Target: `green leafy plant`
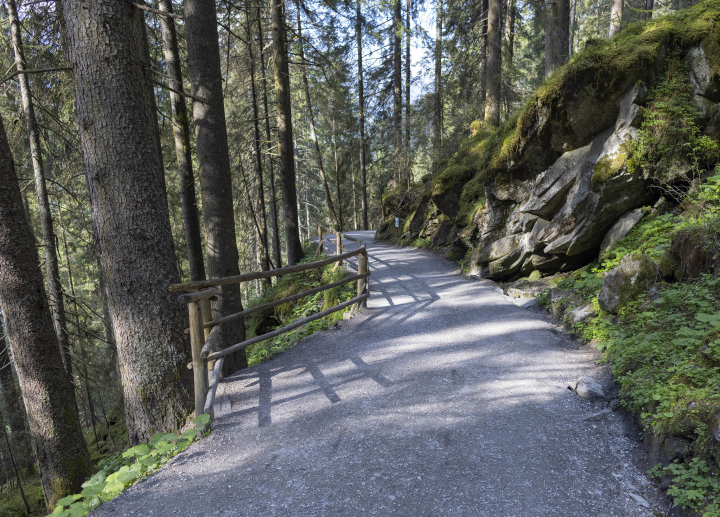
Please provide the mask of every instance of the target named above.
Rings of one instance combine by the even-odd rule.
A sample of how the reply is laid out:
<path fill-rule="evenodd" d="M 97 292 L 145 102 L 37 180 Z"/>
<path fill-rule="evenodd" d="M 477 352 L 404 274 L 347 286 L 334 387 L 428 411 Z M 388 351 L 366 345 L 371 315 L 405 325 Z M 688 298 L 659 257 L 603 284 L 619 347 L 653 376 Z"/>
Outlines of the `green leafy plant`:
<path fill-rule="evenodd" d="M 156 471 L 171 458 L 185 449 L 208 428 L 210 416 L 205 414 L 195 418 L 193 427 L 187 430 L 181 435 L 174 433 L 160 433 L 152 436 L 148 444 L 139 444 L 100 462 L 101 469 L 83 484 L 82 492 L 60 499 L 51 516 L 78 517 L 84 516 L 104 502 L 115 497 L 141 479 Z"/>

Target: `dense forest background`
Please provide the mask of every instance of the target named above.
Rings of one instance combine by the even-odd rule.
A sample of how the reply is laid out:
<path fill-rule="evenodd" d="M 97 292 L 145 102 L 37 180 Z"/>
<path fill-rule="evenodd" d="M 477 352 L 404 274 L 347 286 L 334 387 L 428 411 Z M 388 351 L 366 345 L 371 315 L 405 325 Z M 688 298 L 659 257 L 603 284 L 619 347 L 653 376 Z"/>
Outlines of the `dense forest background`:
<path fill-rule="evenodd" d="M 382 195 L 387 187 L 408 186 L 441 169 L 476 123 L 497 126 L 510 118 L 553 71 L 594 40 L 610 37 L 628 24 L 689 7 L 681 0 L 472 0 L 338 2 L 334 0 L 279 2 L 220 0 L 215 3 L 221 90 L 227 136 L 230 179 L 233 221 L 240 273 L 293 264 L 299 258 L 286 233 L 295 224 L 301 241 L 315 236 L 318 223 L 346 231 L 375 228 L 383 218 Z M 118 327 L 110 311 L 101 242 L 88 186 L 87 147 L 82 140 L 74 59 L 80 46 L 63 10 L 81 1 L 7 0 L 0 4 L 0 111 L 25 212 L 39 258 L 84 437 L 94 462 L 147 437 L 133 422 L 129 435 L 125 428 L 130 362 L 119 363 Z M 197 71 L 188 45 L 213 33 L 189 36 L 184 17 L 195 2 L 162 1 L 144 4 L 130 2 L 144 20 L 142 41 L 144 69 L 152 89 L 152 107 L 159 131 L 164 197 L 156 202 L 167 205 L 174 258 L 180 281 L 203 277 L 207 234 L 197 227 L 205 216 L 202 177 L 197 127 L 193 132 L 193 118 L 207 102 L 195 95 Z M 0 329 L 0 385 L 5 436 L 0 442 L 0 494 L 10 507 L 26 495 L 17 489 L 26 484 L 33 512 L 50 508 L 64 492 L 38 500 L 39 486 L 28 420 L 18 383 L 11 346 Z M 286 93 L 289 101 L 292 138 L 290 153 L 278 130 L 280 98 Z M 262 295 L 263 284 L 244 284 L 240 297 L 246 304 Z M 278 55 L 285 56 L 289 91 L 278 81 Z M 287 196 L 287 160 L 294 162 L 294 200 Z M 176 32 L 177 60 L 169 58 L 170 32 Z M 274 37 L 286 33 L 284 54 Z M 179 98 L 187 102 L 185 115 L 178 111 Z M 211 264 L 206 276 L 215 275 Z"/>

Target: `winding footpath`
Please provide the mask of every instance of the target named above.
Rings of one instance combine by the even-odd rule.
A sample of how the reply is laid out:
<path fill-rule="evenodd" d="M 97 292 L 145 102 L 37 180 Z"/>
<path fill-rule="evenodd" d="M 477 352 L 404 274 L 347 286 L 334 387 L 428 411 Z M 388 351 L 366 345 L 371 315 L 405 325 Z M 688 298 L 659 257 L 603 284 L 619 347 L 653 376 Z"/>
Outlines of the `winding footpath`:
<path fill-rule="evenodd" d="M 596 363 L 597 355 L 559 332 L 539 309 L 517 307 L 492 281 L 464 279 L 454 264 L 429 251 L 404 249 L 373 242 L 373 232 L 349 233 L 367 242 L 371 272 L 369 306 L 352 319 L 310 337 L 274 359 L 235 374 L 221 383 L 213 432 L 168 463 L 165 468 L 92 513 L 96 516 L 144 515 L 247 516 L 648 516 L 667 507 L 638 466 L 637 431 L 618 413 L 603 411 L 608 403 L 588 403 L 566 388 L 581 375 L 608 376 Z"/>

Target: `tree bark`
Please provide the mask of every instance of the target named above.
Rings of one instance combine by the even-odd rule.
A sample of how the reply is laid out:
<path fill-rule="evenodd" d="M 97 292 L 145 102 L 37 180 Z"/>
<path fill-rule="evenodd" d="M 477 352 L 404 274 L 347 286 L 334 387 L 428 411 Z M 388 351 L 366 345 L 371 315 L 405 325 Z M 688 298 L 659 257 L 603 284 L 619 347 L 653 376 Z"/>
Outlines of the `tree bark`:
<path fill-rule="evenodd" d="M 124 393 L 126 419 L 131 445 L 146 440 L 154 433 L 178 429 L 184 422 L 193 400 L 192 374 L 185 366 L 190 360 L 189 342 L 183 332 L 183 310 L 167 287 L 179 281 L 171 232 L 162 165 L 157 146 L 157 120 L 152 109 L 151 87 L 142 55 L 144 23 L 139 11 L 129 4 L 107 0 L 63 0 L 68 35 L 69 57 L 75 72 L 76 112 L 92 214 L 99 244 L 101 269 L 105 279 L 109 310 L 114 330 Z"/>
<path fill-rule="evenodd" d="M 257 192 L 259 208 L 260 248 L 260 258 L 262 271 L 270 270 L 269 261 L 267 221 L 264 191 L 262 160 L 260 149 L 261 142 L 258 118 L 259 114 L 255 78 L 255 61 L 253 45 L 253 40 L 250 21 L 251 10 L 249 5 L 250 0 L 245 1 L 245 24 L 248 53 L 250 104 L 253 123 L 253 138 L 251 142 L 251 149 L 258 188 Z M 268 277 L 264 282 L 270 286 L 272 280 Z"/>
<path fill-rule="evenodd" d="M 480 20 L 480 61 L 479 72 L 480 76 L 478 81 L 479 83 L 479 105 L 484 107 L 487 97 L 487 59 L 488 53 L 487 49 L 488 45 L 488 0 L 480 0 Z"/>
<path fill-rule="evenodd" d="M 485 111 L 485 123 L 490 126 L 497 127 L 500 121 L 501 93 L 501 83 L 502 53 L 501 36 L 502 30 L 501 21 L 501 0 L 489 0 L 488 15 L 488 27 L 487 31 L 488 47 L 486 72 L 487 90 L 487 103 Z"/>
<path fill-rule="evenodd" d="M 434 156 L 433 163 L 434 165 L 433 170 L 438 173 L 440 153 L 442 144 L 442 40 L 443 0 L 437 0 L 436 5 L 436 26 L 434 55 L 435 59 L 435 75 L 434 79 L 435 83 L 434 98 L 434 127 L 433 150 Z"/>
<path fill-rule="evenodd" d="M 572 56 L 574 53 L 575 36 L 577 28 L 576 26 L 577 24 L 576 14 L 577 10 L 577 0 L 571 0 L 570 24 L 569 37 L 569 42 L 568 57 Z"/>
<path fill-rule="evenodd" d="M 295 265 L 302 259 L 303 253 L 300 238 L 296 200 L 295 168 L 291 106 L 289 69 L 287 47 L 287 40 L 285 32 L 285 12 L 283 0 L 271 0 L 272 37 L 273 45 L 277 119 L 278 143 L 278 150 L 280 157 L 280 177 L 286 239 L 286 249 L 288 265 Z"/>
<path fill-rule="evenodd" d="M 611 10 L 609 32 L 609 38 L 611 38 L 619 32 L 621 28 L 621 23 L 623 15 L 623 0 L 613 0 Z"/>
<path fill-rule="evenodd" d="M 645 16 L 645 20 L 649 20 L 652 19 L 654 6 L 654 0 L 646 0 L 646 5 L 645 10 L 646 8 Z"/>
<path fill-rule="evenodd" d="M 362 48 L 362 27 L 361 0 L 356 0 L 356 34 L 358 58 L 358 85 L 359 107 L 359 136 L 360 140 L 359 145 L 360 178 L 362 222 L 362 229 L 367 231 L 368 227 L 367 192 L 366 152 L 365 131 L 365 121 L 364 90 L 363 71 Z"/>
<path fill-rule="evenodd" d="M 546 27 L 545 70 L 545 78 L 549 77 L 553 72 L 562 66 L 567 62 L 569 51 L 569 33 L 570 11 L 569 0 L 548 0 L 547 5 Z"/>
<path fill-rule="evenodd" d="M 210 279 L 239 275 L 239 260 L 236 238 L 228 141 L 223 96 L 215 0 L 185 0 L 185 19 L 187 39 L 189 72 L 193 96 L 203 102 L 193 102 L 197 156 L 200 174 L 208 272 Z M 222 286 L 219 300 L 213 304 L 213 318 L 219 318 L 242 310 L 240 285 Z M 245 326 L 241 319 L 221 327 L 221 348 L 225 348 L 245 339 Z M 248 365 L 244 350 L 227 357 L 223 367 L 223 375 L 229 375 Z"/>
<path fill-rule="evenodd" d="M 170 87 L 180 93 L 170 92 L 170 97 L 174 140 L 180 179 L 182 210 L 187 253 L 191 280 L 201 280 L 206 278 L 202 250 L 202 242 L 192 165 L 192 156 L 190 134 L 190 124 L 185 100 L 179 51 L 177 36 L 174 19 L 170 17 L 160 16 L 165 60 Z M 160 11 L 172 13 L 172 0 L 159 0 L 158 6 Z"/>
<path fill-rule="evenodd" d="M 28 132 L 30 152 L 33 169 L 44 252 L 47 283 L 47 288 L 54 326 L 60 348 L 64 369 L 72 383 L 72 366 L 70 354 L 70 342 L 68 337 L 65 310 L 57 256 L 56 241 L 45 178 L 39 132 L 27 74 L 22 73 L 28 67 L 25 59 L 18 15 L 15 0 L 8 0 L 7 4 L 16 68 L 20 73 L 18 77 L 24 114 Z"/>
<path fill-rule="evenodd" d="M 401 0 L 394 0 L 393 31 L 393 102 L 394 108 L 393 125 L 394 147 L 396 154 L 400 152 L 402 148 L 402 44 L 401 36 L 403 28 L 402 23 Z M 400 182 L 398 163 L 396 163 L 394 167 L 396 182 Z"/>
<path fill-rule="evenodd" d="M 311 136 L 313 146 L 313 150 L 318 168 L 324 193 L 325 199 L 332 222 L 333 227 L 335 231 L 340 231 L 340 223 L 332 199 L 323 163 L 322 155 L 318 142 L 314 120 L 314 116 L 310 94 L 308 78 L 307 77 L 307 67 L 304 54 L 304 46 L 302 38 L 302 30 L 300 12 L 300 3 L 296 0 L 297 12 L 298 34 L 298 45 L 301 65 L 303 86 L 308 113 L 308 120 Z"/>
<path fill-rule="evenodd" d="M 73 386 L 62 362 L 62 355 L 52 321 L 31 229 L 24 210 L 13 161 L 3 125 L 0 118 L 0 300 L 20 386 L 28 415 L 31 435 L 40 473 L 46 505 L 52 511 L 58 499 L 81 490 L 81 485 L 93 470 L 79 420 Z"/>

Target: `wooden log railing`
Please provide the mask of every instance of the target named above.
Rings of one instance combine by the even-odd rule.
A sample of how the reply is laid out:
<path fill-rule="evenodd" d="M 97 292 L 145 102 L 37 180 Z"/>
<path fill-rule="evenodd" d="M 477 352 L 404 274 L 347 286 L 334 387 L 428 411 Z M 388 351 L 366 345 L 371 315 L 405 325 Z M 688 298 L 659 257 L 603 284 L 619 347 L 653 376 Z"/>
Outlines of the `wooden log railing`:
<path fill-rule="evenodd" d="M 334 232 L 335 238 L 336 252 L 335 256 L 304 264 L 228 277 L 174 284 L 168 288 L 173 292 L 186 292 L 178 297 L 179 302 L 187 305 L 190 325 L 188 330 L 191 343 L 192 363 L 188 365 L 194 371 L 195 415 L 208 414 L 214 416 L 213 405 L 225 356 L 291 331 L 305 324 L 354 305 L 364 306 L 369 296 L 367 279 L 370 275 L 366 249 L 364 243 L 340 232 Z M 280 276 L 319 268 L 335 263 L 339 266 L 343 261 L 358 256 L 357 274 L 338 281 L 232 314 L 213 319 L 210 303 L 221 296 L 220 286 Z M 253 314 L 330 289 L 347 284 L 357 282 L 357 297 L 265 334 L 260 335 L 220 350 L 220 326 L 230 321 L 245 318 Z M 351 251 L 341 245 L 343 239 L 360 244 L 361 248 Z M 323 250 L 323 226 L 318 226 L 319 252 Z"/>

